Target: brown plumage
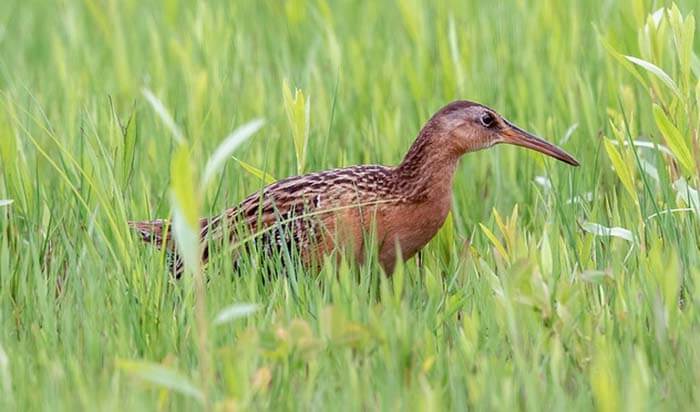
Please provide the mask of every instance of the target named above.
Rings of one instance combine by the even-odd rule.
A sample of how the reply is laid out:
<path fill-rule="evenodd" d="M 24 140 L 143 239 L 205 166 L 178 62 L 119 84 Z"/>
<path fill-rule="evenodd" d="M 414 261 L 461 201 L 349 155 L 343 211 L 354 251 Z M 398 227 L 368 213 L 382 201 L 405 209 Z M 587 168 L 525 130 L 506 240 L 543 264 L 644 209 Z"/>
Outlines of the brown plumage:
<path fill-rule="evenodd" d="M 207 260 L 212 239 L 236 240 L 241 226 L 253 233 L 263 231 L 259 242 L 267 253 L 289 246 L 296 248 L 304 265 L 312 266 L 338 247 L 349 250 L 359 264 L 364 261 L 366 234 L 372 232 L 377 243 L 379 261 L 387 274 L 392 274 L 399 250 L 403 259 L 409 259 L 432 239 L 442 225 L 450 209 L 452 196 L 452 182 L 459 159 L 465 153 L 482 149 L 500 143 L 508 143 L 533 149 L 575 166 L 579 163 L 564 151 L 516 127 L 491 109 L 470 101 L 455 101 L 439 110 L 424 126 L 402 162 L 394 167 L 375 165 L 355 166 L 287 178 L 272 184 L 246 198 L 238 205 L 217 216 L 201 220 L 201 236 L 204 242 L 202 259 Z M 148 222 L 129 222 L 144 241 L 167 248 L 171 257 L 171 270 L 179 277 L 183 264 L 176 255 L 166 220 Z"/>

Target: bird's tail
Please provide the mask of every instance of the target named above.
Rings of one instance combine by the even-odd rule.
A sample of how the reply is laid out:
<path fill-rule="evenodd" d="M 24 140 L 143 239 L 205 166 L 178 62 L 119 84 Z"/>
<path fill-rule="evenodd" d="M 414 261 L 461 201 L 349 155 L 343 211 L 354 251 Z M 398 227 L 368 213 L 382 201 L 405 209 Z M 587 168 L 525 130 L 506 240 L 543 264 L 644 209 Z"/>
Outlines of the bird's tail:
<path fill-rule="evenodd" d="M 184 265 L 181 257 L 176 248 L 172 233 L 171 222 L 167 220 L 159 219 L 151 221 L 129 221 L 128 224 L 139 236 L 142 241 L 151 244 L 159 249 L 165 249 L 166 259 L 168 268 L 174 277 L 180 278 L 184 270 Z M 203 243 L 206 238 L 210 225 L 210 220 L 206 218 L 200 219 L 200 239 Z M 208 259 L 208 246 L 204 243 L 202 254 L 202 260 L 204 264 Z"/>

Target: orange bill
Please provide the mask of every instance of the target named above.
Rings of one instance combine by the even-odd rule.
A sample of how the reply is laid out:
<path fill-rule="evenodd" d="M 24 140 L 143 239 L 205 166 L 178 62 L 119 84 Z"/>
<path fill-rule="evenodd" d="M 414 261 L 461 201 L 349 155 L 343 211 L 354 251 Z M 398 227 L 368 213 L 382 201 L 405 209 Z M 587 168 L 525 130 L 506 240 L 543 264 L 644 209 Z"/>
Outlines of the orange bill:
<path fill-rule="evenodd" d="M 501 131 L 502 142 L 531 149 L 549 156 L 573 166 L 579 166 L 579 162 L 572 156 L 557 146 L 529 133 L 508 122 L 506 129 Z"/>

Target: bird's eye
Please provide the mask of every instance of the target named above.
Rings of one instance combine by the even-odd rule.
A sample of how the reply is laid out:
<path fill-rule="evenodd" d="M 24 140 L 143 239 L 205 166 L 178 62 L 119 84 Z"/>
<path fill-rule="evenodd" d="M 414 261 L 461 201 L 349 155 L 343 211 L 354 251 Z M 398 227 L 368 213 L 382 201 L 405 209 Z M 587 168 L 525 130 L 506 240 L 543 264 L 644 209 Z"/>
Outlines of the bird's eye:
<path fill-rule="evenodd" d="M 492 128 L 495 124 L 495 118 L 492 114 L 487 112 L 487 113 L 482 114 L 480 121 L 483 126 L 487 128 Z"/>

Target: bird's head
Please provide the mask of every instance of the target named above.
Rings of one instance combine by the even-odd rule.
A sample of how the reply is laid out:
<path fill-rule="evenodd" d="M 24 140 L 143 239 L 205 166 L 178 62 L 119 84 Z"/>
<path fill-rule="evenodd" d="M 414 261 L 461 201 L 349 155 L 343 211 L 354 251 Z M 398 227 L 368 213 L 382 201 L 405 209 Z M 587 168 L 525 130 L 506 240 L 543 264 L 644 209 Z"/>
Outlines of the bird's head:
<path fill-rule="evenodd" d="M 483 105 L 467 101 L 456 101 L 446 106 L 436 113 L 426 126 L 426 131 L 440 139 L 439 145 L 459 156 L 465 153 L 488 148 L 496 144 L 504 143 L 520 146 L 534 150 L 574 166 L 580 165 L 577 160 L 560 148 L 514 125 L 495 111 Z"/>

